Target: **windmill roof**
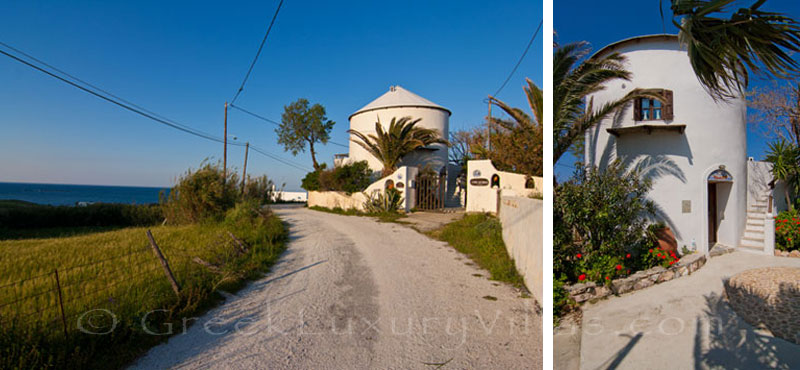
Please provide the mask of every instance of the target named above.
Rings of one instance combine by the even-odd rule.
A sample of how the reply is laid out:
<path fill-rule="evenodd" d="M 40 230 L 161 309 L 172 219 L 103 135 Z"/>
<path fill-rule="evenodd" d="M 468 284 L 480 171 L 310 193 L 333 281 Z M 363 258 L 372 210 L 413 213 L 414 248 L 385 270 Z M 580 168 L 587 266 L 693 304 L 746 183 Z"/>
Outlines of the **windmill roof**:
<path fill-rule="evenodd" d="M 351 118 L 357 114 L 380 109 L 403 107 L 423 107 L 443 110 L 450 114 L 452 113 L 447 109 L 405 89 L 400 86 L 391 86 L 390 90 L 352 114 L 350 117 Z"/>

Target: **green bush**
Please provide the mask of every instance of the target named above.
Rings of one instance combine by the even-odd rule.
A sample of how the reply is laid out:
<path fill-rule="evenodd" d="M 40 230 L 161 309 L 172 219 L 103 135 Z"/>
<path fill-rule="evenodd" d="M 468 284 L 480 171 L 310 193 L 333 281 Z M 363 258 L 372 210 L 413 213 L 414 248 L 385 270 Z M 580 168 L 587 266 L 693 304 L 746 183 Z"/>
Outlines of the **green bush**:
<path fill-rule="evenodd" d="M 391 188 L 382 193 L 371 195 L 364 205 L 365 210 L 369 213 L 392 213 L 397 212 L 400 208 L 401 203 L 403 199 L 401 194 L 397 189 Z"/>
<path fill-rule="evenodd" d="M 790 251 L 800 249 L 800 216 L 798 216 L 798 212 L 796 209 L 791 211 L 782 211 L 775 219 L 775 248 L 782 251 Z"/>
<path fill-rule="evenodd" d="M 272 202 L 274 183 L 265 175 L 257 177 L 252 177 L 248 176 L 243 192 L 242 197 L 245 200 L 252 200 L 256 202 L 260 205 L 264 205 Z"/>
<path fill-rule="evenodd" d="M 557 325 L 559 317 L 569 312 L 575 305 L 575 301 L 570 296 L 564 287 L 567 284 L 566 277 L 562 275 L 560 278 L 554 277 L 553 282 L 554 325 Z"/>
<path fill-rule="evenodd" d="M 372 182 L 372 170 L 370 170 L 367 161 L 360 161 L 358 162 L 350 163 L 331 169 L 327 169 L 323 165 L 319 171 L 314 171 L 307 174 L 302 181 L 301 185 L 305 190 L 312 191 L 341 191 L 349 194 L 364 191 Z"/>
<path fill-rule="evenodd" d="M 164 217 L 160 206 L 152 205 L 106 204 L 102 203 L 92 204 L 83 207 L 69 206 L 56 206 L 27 204 L 23 206 L 8 203 L 0 207 L 0 227 L 11 229 L 67 228 L 72 227 L 104 227 L 147 226 L 160 223 Z"/>
<path fill-rule="evenodd" d="M 554 271 L 557 277 L 571 283 L 588 280 L 607 284 L 616 277 L 644 267 L 643 256 L 654 246 L 652 236 L 648 229 L 649 219 L 655 218 L 655 204 L 646 198 L 652 183 L 635 171 L 627 171 L 620 161 L 616 161 L 602 171 L 596 168 L 579 168 L 573 178 L 556 189 L 554 200 Z"/>
<path fill-rule="evenodd" d="M 229 170 L 225 179 L 223 179 L 223 169 L 219 163 L 213 164 L 205 162 L 195 171 L 189 170 L 178 179 L 178 183 L 171 190 L 167 201 L 164 205 L 164 212 L 168 222 L 172 224 L 192 223 L 202 221 L 209 218 L 218 219 L 224 216 L 225 212 L 234 205 L 239 197 L 238 176 Z"/>

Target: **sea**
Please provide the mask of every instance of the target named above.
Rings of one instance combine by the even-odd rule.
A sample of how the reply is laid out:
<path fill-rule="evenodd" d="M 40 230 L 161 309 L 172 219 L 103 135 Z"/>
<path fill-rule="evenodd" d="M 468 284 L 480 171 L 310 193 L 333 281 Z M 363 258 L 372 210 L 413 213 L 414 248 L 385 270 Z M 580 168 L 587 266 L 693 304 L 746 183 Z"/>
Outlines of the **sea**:
<path fill-rule="evenodd" d="M 86 185 L 45 184 L 35 183 L 18 183 L 0 182 L 0 200 L 10 199 L 26 201 L 39 204 L 52 205 L 68 205 L 73 206 L 79 203 L 112 203 L 135 204 L 144 204 L 159 203 L 159 193 L 163 190 L 165 194 L 169 194 L 169 188 L 149 187 L 113 186 Z"/>

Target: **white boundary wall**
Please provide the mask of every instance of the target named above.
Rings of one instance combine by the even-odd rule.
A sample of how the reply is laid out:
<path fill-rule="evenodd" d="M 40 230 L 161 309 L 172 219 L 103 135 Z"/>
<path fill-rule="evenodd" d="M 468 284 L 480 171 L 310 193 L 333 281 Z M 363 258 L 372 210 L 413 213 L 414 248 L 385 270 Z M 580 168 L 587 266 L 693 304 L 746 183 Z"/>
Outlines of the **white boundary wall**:
<path fill-rule="evenodd" d="M 513 196 L 502 196 L 498 216 L 502 226 L 502 233 L 504 242 L 509 255 L 514 261 L 517 269 L 524 279 L 526 285 L 536 300 L 542 305 L 543 289 L 543 206 L 542 200 Z"/>
<path fill-rule="evenodd" d="M 368 200 L 370 195 L 376 195 L 384 192 L 389 181 L 391 181 L 393 185 L 402 195 L 401 209 L 408 213 L 414 206 L 416 188 L 415 179 L 419 169 L 415 167 L 402 166 L 390 175 L 380 179 L 369 186 L 362 193 L 354 193 L 349 195 L 343 192 L 329 191 L 308 191 L 308 207 L 316 206 L 328 208 L 357 209 L 355 210 L 364 211 L 364 203 Z"/>
<path fill-rule="evenodd" d="M 503 196 L 517 196 L 526 197 L 537 192 L 542 193 L 542 177 L 534 177 L 535 189 L 528 189 L 524 187 L 527 179 L 526 175 L 507 172 L 499 171 L 492 165 L 491 160 L 472 160 L 468 161 L 467 182 L 467 191 L 466 212 L 484 212 L 497 213 L 499 205 L 498 203 L 501 191 Z M 492 186 L 491 181 L 494 175 L 499 176 L 499 186 Z M 479 185 L 473 184 L 473 180 L 481 181 L 481 179 L 486 180 L 486 185 Z"/>

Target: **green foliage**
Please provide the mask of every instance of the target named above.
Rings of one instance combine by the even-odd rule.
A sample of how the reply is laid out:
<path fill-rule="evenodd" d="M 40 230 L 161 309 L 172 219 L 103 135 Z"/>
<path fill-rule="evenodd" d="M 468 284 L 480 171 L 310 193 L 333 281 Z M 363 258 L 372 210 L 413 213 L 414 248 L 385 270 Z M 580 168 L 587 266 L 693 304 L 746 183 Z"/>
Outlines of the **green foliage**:
<path fill-rule="evenodd" d="M 325 108 L 319 104 L 315 104 L 310 107 L 307 99 L 301 98 L 285 107 L 280 126 L 276 130 L 278 137 L 278 143 L 284 146 L 285 151 L 291 151 L 294 156 L 301 152 L 305 152 L 306 144 L 308 144 L 313 163 L 314 169 L 319 170 L 319 165 L 316 159 L 316 152 L 314 146 L 318 142 L 324 144 L 330 139 L 329 134 L 336 122 L 327 119 Z"/>
<path fill-rule="evenodd" d="M 369 168 L 367 161 L 360 161 L 342 165 L 331 169 L 326 169 L 323 163 L 319 170 L 308 173 L 302 181 L 301 185 L 305 190 L 312 191 L 342 191 L 349 194 L 364 191 L 372 182 L 372 172 Z"/>
<path fill-rule="evenodd" d="M 637 171 L 626 172 L 622 163 L 616 160 L 603 171 L 593 168 L 587 170 L 579 167 L 573 179 L 557 187 L 554 197 L 554 271 L 559 278 L 563 275 L 570 282 L 590 280 L 605 284 L 617 276 L 639 267 L 640 258 L 653 244 L 652 234 L 647 231 L 648 219 L 655 216 L 655 204 L 646 198 L 652 182 L 641 177 Z"/>
<path fill-rule="evenodd" d="M 557 279 L 554 275 L 553 284 L 553 296 L 554 318 L 554 325 L 558 325 L 559 318 L 570 311 L 575 307 L 576 303 L 570 296 L 567 290 L 564 288 L 567 283 L 566 276 L 562 276 Z"/>
<path fill-rule="evenodd" d="M 177 224 L 198 222 L 211 218 L 220 219 L 229 208 L 233 207 L 239 197 L 238 176 L 230 170 L 227 174 L 227 179 L 223 179 L 223 170 L 220 163 L 214 164 L 204 162 L 199 169 L 194 171 L 190 169 L 178 179 L 178 183 L 174 186 L 170 192 L 168 200 L 164 205 L 164 212 L 168 223 Z"/>
<path fill-rule="evenodd" d="M 429 235 L 446 242 L 454 248 L 470 257 L 476 264 L 490 272 L 491 279 L 506 282 L 514 286 L 523 287 L 524 283 L 522 276 L 517 271 L 513 261 L 508 254 L 502 238 L 502 227 L 498 219 L 488 214 L 467 214 L 461 219 L 446 225 L 441 229 L 429 233 Z"/>
<path fill-rule="evenodd" d="M 795 209 L 781 212 L 775 219 L 775 248 L 782 251 L 800 250 L 800 216 L 798 210 Z"/>
<path fill-rule="evenodd" d="M 100 203 L 88 205 L 84 207 L 39 205 L 31 203 L 4 202 L 0 207 L 0 236 L 10 230 L 55 228 L 92 227 L 114 227 L 154 225 L 163 221 L 163 214 L 161 208 L 157 205 L 100 204 Z"/>
<path fill-rule="evenodd" d="M 415 126 L 421 119 L 414 120 L 410 117 L 403 117 L 399 119 L 393 117 L 386 131 L 378 119 L 375 125 L 375 134 L 366 135 L 356 130 L 347 130 L 358 139 L 354 142 L 362 147 L 383 164 L 382 176 L 387 176 L 394 172 L 402 158 L 419 148 L 436 143 L 447 144 L 447 140 L 441 137 L 441 133 L 435 130 Z"/>
<path fill-rule="evenodd" d="M 782 138 L 769 144 L 769 150 L 765 158 L 766 161 L 772 164 L 772 173 L 774 178 L 785 183 L 784 192 L 785 199 L 790 210 L 794 209 L 793 202 L 790 196 L 790 189 L 797 193 L 798 187 L 798 174 L 800 174 L 800 147 Z"/>
<path fill-rule="evenodd" d="M 393 213 L 398 211 L 403 200 L 401 193 L 396 188 L 391 188 L 382 193 L 379 193 L 369 196 L 369 198 L 364 204 L 365 210 L 369 213 Z"/>
<path fill-rule="evenodd" d="M 245 183 L 245 187 L 242 195 L 242 199 L 255 201 L 258 205 L 264 205 L 272 202 L 274 183 L 265 175 L 254 177 L 250 177 L 248 174 L 248 178 Z"/>

